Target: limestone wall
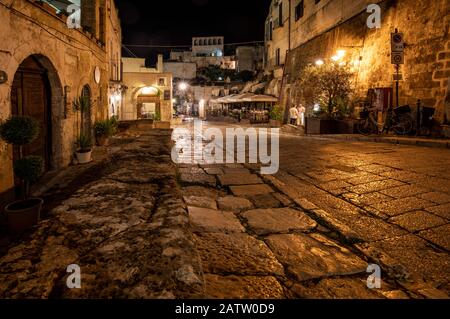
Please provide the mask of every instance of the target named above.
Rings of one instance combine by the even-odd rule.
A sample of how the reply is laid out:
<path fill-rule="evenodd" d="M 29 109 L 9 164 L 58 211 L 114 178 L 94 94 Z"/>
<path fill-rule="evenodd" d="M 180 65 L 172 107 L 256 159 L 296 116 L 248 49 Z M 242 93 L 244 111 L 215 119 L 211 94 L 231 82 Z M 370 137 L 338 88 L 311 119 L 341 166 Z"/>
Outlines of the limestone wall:
<path fill-rule="evenodd" d="M 53 13 L 45 11 L 35 1 L 19 0 L 0 0 L 0 21 L 2 21 L 2 29 L 0 33 L 0 69 L 6 72 L 8 76 L 8 81 L 0 86 L 0 120 L 7 119 L 11 113 L 10 93 L 14 76 L 21 62 L 31 55 L 35 55 L 48 71 L 51 89 L 52 124 L 53 132 L 52 168 L 57 168 L 69 165 L 75 148 L 76 130 L 76 116 L 72 109 L 72 100 L 81 93 L 83 85 L 89 85 L 92 95 L 92 122 L 106 116 L 108 105 L 108 93 L 110 66 L 105 46 L 92 35 L 76 29 L 68 29 L 65 17 L 60 18 Z M 11 148 L 0 142 L 0 194 L 9 189 L 13 186 L 12 160 Z M 97 84 L 94 79 L 94 71 L 97 66 L 101 72 L 101 82 Z M 63 94 L 67 91 L 67 100 Z"/>
<path fill-rule="evenodd" d="M 396 28 L 405 35 L 406 46 L 405 53 L 405 63 L 401 68 L 404 80 L 400 85 L 400 104 L 415 104 L 417 99 L 421 99 L 425 105 L 435 107 L 437 111 L 437 117 L 442 120 L 444 112 L 444 103 L 450 75 L 450 40 L 449 36 L 450 18 L 450 2 L 446 0 L 429 1 L 425 0 L 391 0 L 381 2 L 382 10 L 382 29 L 369 29 L 366 24 L 369 14 L 364 11 L 327 32 L 321 34 L 303 44 L 290 52 L 287 62 L 283 91 L 285 104 L 300 102 L 297 80 L 301 77 L 301 70 L 309 63 L 313 63 L 318 59 L 329 59 L 340 49 L 346 49 L 345 61 L 354 68 L 355 76 L 355 85 L 357 94 L 363 98 L 369 88 L 378 87 L 394 87 L 394 68 L 391 63 L 390 40 L 390 35 Z"/>

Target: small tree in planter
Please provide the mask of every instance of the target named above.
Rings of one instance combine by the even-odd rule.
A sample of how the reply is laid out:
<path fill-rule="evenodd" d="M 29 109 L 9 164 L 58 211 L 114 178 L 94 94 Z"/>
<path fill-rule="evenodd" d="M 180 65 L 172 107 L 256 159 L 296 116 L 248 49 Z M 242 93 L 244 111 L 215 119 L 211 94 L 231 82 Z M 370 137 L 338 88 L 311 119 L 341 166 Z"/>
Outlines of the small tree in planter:
<path fill-rule="evenodd" d="M 11 231 L 16 232 L 21 232 L 35 225 L 39 222 L 43 200 L 39 198 L 30 198 L 30 185 L 38 181 L 43 172 L 43 158 L 38 156 L 29 156 L 23 157 L 23 147 L 28 144 L 32 143 L 39 135 L 40 129 L 36 120 L 29 117 L 13 117 L 0 125 L 0 137 L 7 143 L 19 147 L 19 159 L 14 162 L 14 173 L 21 181 L 21 185 L 22 199 L 6 206 L 5 210 L 7 214 L 8 224 Z"/>
<path fill-rule="evenodd" d="M 77 148 L 76 153 L 77 159 L 79 164 L 85 164 L 91 162 L 92 146 L 91 136 L 89 132 L 82 132 L 82 124 L 81 122 L 84 114 L 89 110 L 90 104 L 89 98 L 82 96 L 80 96 L 73 102 L 74 110 L 77 114 Z"/>
<path fill-rule="evenodd" d="M 278 105 L 275 105 L 270 111 L 269 115 L 270 119 L 270 125 L 274 127 L 280 127 L 282 123 L 283 117 L 283 113 L 281 109 Z"/>
<path fill-rule="evenodd" d="M 351 82 L 353 75 L 347 67 L 339 65 L 338 63 L 331 62 L 321 65 L 309 65 L 304 69 L 300 82 L 301 92 L 303 97 L 308 105 L 321 105 L 320 110 L 313 113 L 314 117 L 307 120 L 307 133 L 316 134 L 324 134 L 337 133 L 337 125 L 334 120 L 337 119 L 338 115 L 347 109 L 352 86 Z"/>
<path fill-rule="evenodd" d="M 341 106 L 347 103 L 351 92 L 351 80 L 353 75 L 347 68 L 336 63 L 328 63 L 320 66 L 314 65 L 307 66 L 302 73 L 302 78 L 300 81 L 300 86 L 302 89 L 302 93 L 308 105 L 313 105 L 317 103 L 324 107 L 327 115 L 331 117 L 335 107 Z"/>

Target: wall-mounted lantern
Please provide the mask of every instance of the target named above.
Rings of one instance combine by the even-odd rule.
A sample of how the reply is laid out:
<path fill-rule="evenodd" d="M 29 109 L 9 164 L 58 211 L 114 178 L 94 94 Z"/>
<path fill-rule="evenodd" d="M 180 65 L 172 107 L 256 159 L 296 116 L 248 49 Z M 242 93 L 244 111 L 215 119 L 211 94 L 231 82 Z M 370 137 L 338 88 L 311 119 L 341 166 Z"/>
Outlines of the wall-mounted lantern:
<path fill-rule="evenodd" d="M 0 84 L 6 83 L 8 79 L 7 73 L 3 71 L 0 70 Z"/>

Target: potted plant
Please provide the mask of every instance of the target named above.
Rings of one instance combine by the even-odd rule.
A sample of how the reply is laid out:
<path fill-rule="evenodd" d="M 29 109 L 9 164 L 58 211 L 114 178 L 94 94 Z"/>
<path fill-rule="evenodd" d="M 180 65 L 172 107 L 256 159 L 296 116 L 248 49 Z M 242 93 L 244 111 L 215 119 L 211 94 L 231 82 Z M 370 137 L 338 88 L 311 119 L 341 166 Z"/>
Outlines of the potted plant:
<path fill-rule="evenodd" d="M 36 120 L 29 117 L 13 117 L 0 125 L 0 137 L 7 143 L 19 147 L 19 157 L 14 163 L 14 173 L 20 180 L 22 199 L 9 204 L 5 208 L 9 229 L 16 233 L 21 232 L 35 225 L 39 222 L 41 209 L 43 204 L 43 200 L 39 198 L 30 198 L 30 185 L 36 182 L 41 176 L 43 172 L 43 158 L 38 156 L 29 156 L 23 157 L 23 146 L 32 143 L 39 135 L 40 129 Z"/>
<path fill-rule="evenodd" d="M 91 162 L 92 158 L 92 145 L 91 136 L 89 132 L 88 133 L 82 132 L 81 121 L 84 113 L 88 110 L 90 106 L 90 102 L 88 98 L 83 96 L 80 96 L 75 100 L 73 104 L 75 112 L 77 112 L 77 138 L 76 142 L 77 146 L 76 154 L 77 160 L 79 164 L 85 164 Z"/>
<path fill-rule="evenodd" d="M 78 148 L 76 152 L 77 160 L 79 164 L 86 164 L 91 162 L 92 160 L 92 144 L 91 139 L 89 136 L 82 134 L 78 137 L 77 144 Z"/>
<path fill-rule="evenodd" d="M 117 132 L 118 124 L 115 118 L 111 118 L 103 121 L 97 121 L 94 125 L 95 136 L 97 145 L 100 146 L 104 146 L 108 144 L 109 138 L 115 134 Z"/>
<path fill-rule="evenodd" d="M 270 120 L 270 126 L 273 127 L 281 127 L 283 118 L 283 113 L 281 109 L 278 105 L 275 105 L 271 110 L 269 114 Z"/>
<path fill-rule="evenodd" d="M 154 125 L 153 125 L 155 129 L 170 129 L 170 122 L 163 122 L 160 110 L 157 110 L 154 116 Z"/>

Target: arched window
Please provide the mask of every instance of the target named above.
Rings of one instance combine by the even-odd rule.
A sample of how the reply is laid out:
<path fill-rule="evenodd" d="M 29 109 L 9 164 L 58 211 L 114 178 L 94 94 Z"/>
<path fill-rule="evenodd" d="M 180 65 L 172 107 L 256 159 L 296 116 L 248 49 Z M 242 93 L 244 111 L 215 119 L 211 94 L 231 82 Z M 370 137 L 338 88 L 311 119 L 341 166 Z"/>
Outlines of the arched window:
<path fill-rule="evenodd" d="M 221 45 L 222 45 L 222 39 L 218 39 L 218 44 Z"/>
<path fill-rule="evenodd" d="M 212 38 L 211 40 L 210 38 L 208 44 L 211 45 L 213 44 Z"/>

